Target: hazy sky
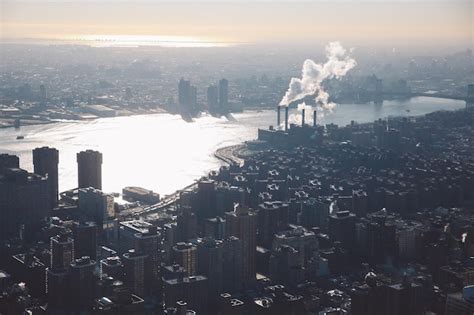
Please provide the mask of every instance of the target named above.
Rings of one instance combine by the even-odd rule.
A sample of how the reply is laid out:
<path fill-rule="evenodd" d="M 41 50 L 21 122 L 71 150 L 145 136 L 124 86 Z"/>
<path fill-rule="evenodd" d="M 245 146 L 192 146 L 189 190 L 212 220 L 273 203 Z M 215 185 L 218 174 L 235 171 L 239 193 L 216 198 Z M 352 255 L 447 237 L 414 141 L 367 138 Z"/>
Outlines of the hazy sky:
<path fill-rule="evenodd" d="M 451 46 L 466 48 L 473 46 L 473 1 L 469 0 L 392 0 L 352 1 L 346 0 L 280 1 L 260 0 L 180 1 L 140 0 L 136 1 L 108 0 L 93 1 L 89 0 L 1 0 L 1 30 L 3 39 L 20 38 L 62 38 L 71 36 L 94 35 L 127 35 L 188 36 L 220 41 L 243 42 L 258 42 L 313 41 L 342 40 L 353 44 L 392 45 L 430 45 Z"/>

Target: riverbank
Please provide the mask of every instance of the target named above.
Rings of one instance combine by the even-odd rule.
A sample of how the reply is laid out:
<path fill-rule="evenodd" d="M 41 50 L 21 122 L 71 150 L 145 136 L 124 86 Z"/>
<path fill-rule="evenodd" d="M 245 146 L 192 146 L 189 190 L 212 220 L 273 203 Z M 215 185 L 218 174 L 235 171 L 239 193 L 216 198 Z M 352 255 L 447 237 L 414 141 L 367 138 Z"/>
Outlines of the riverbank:
<path fill-rule="evenodd" d="M 97 150 L 103 153 L 103 191 L 108 192 L 120 192 L 123 187 L 132 185 L 146 188 L 157 192 L 164 196 L 170 194 L 223 165 L 224 161 L 215 157 L 215 152 L 220 148 L 233 145 L 241 145 L 247 141 L 252 149 L 259 128 L 266 129 L 277 121 L 275 109 L 263 111 L 247 111 L 235 114 L 235 121 L 206 115 L 187 124 L 179 115 L 147 115 L 109 118 L 75 122 L 67 121 L 35 126 L 24 126 L 20 129 L 8 128 L 0 130 L 0 153 L 8 153 L 20 156 L 22 169 L 33 170 L 33 164 L 31 150 L 37 147 L 47 146 L 54 147 L 59 150 L 59 189 L 62 191 L 77 187 L 77 164 L 76 155 L 79 151 L 89 149 Z M 440 110 L 454 110 L 466 107 L 464 102 L 421 97 L 413 99 L 409 102 L 384 102 L 383 107 L 372 104 L 360 105 L 350 104 L 337 106 L 333 112 L 325 116 L 321 124 L 336 124 L 344 127 L 352 120 L 362 123 L 369 122 L 382 118 L 400 116 L 416 116 Z M 293 107 L 289 112 L 290 122 L 296 123 L 301 114 Z M 231 151 L 239 158 L 245 153 L 244 149 Z M 224 153 L 224 158 L 229 159 L 230 152 L 221 149 L 218 153 Z M 24 136 L 24 140 L 17 140 L 17 136 Z"/>
<path fill-rule="evenodd" d="M 73 118 L 64 118 L 62 119 L 52 118 L 45 116 L 39 116 L 37 119 L 29 117 L 28 119 L 20 118 L 23 116 L 14 116 L 10 117 L 0 118 L 0 128 L 15 128 L 15 122 L 18 118 L 20 121 L 20 126 L 29 126 L 49 124 L 57 123 L 72 122 L 88 121 L 106 118 L 124 117 L 139 116 L 159 114 L 171 114 L 165 110 L 160 108 L 155 108 L 157 109 L 152 109 L 136 111 L 124 110 L 117 110 L 115 116 L 103 117 L 90 114 L 80 116 L 84 118 L 77 119 Z"/>

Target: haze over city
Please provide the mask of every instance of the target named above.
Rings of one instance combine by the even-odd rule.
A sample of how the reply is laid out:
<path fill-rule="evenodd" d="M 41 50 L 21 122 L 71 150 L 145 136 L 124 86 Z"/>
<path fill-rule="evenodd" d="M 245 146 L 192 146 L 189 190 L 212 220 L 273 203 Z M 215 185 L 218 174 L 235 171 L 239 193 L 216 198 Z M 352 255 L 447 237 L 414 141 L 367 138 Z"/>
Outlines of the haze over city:
<path fill-rule="evenodd" d="M 473 43 L 472 1 L 466 0 L 424 0 L 420 1 L 404 0 L 325 1 L 268 1 L 254 0 L 232 1 L 149 1 L 143 0 L 130 2 L 118 0 L 83 1 L 65 0 L 29 0 L 15 1 L 7 0 L 2 2 L 2 39 L 42 39 L 87 41 L 97 39 L 129 38 L 138 36 L 138 40 L 146 43 L 158 38 L 219 43 L 276 44 L 283 46 L 287 43 L 309 44 L 340 40 L 352 45 L 375 47 L 397 47 L 422 49 L 431 48 L 471 48 Z"/>
<path fill-rule="evenodd" d="M 2 0 L 0 8 L 0 314 L 269 315 L 474 315 L 474 77 L 473 2 L 469 0 L 302 0 L 140 1 L 112 0 Z"/>

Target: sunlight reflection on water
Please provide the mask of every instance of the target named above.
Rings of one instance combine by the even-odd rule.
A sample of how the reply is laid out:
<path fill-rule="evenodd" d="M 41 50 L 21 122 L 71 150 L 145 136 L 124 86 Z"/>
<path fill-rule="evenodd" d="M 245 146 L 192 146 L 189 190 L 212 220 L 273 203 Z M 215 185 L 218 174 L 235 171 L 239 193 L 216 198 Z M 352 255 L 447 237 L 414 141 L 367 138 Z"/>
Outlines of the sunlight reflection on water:
<path fill-rule="evenodd" d="M 121 192 L 122 187 L 134 185 L 151 189 L 161 194 L 169 194 L 183 187 L 221 165 L 220 161 L 213 157 L 213 153 L 220 147 L 235 144 L 256 138 L 258 127 L 265 128 L 275 123 L 276 117 L 275 111 L 265 110 L 235 114 L 236 122 L 204 115 L 193 123 L 186 123 L 178 116 L 163 114 L 98 119 L 93 121 L 68 122 L 33 126 L 25 126 L 18 130 L 12 129 L 0 129 L 0 153 L 5 152 L 20 155 L 20 167 L 32 170 L 32 158 L 31 150 L 40 146 L 54 146 L 60 151 L 60 191 L 77 187 L 77 175 L 76 152 L 88 149 L 100 150 L 103 154 L 103 187 L 105 192 Z M 339 105 L 334 113 L 326 116 L 325 123 L 347 124 L 352 120 L 360 122 L 368 122 L 383 117 L 398 115 L 419 115 L 442 109 L 456 109 L 464 107 L 464 102 L 422 97 L 403 102 L 391 101 L 379 106 L 372 104 L 349 104 Z M 25 140 L 16 140 L 16 135 L 25 135 Z"/>

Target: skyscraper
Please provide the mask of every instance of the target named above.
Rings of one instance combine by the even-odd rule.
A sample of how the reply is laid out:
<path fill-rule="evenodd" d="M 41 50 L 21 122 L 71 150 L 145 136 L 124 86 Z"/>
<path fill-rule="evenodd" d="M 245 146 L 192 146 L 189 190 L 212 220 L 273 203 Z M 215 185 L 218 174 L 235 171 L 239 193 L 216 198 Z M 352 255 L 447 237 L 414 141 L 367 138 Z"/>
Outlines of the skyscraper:
<path fill-rule="evenodd" d="M 70 266 L 74 259 L 74 243 L 72 238 L 70 238 L 66 232 L 61 232 L 60 234 L 50 238 L 50 265 L 46 273 L 46 291 L 50 309 L 64 311 L 71 305 L 69 305 L 72 300 L 70 289 L 69 272 Z"/>
<path fill-rule="evenodd" d="M 82 151 L 77 154 L 78 172 L 78 187 L 83 188 L 92 187 L 98 189 L 102 189 L 102 155 L 99 151 L 88 150 L 86 151 Z"/>
<path fill-rule="evenodd" d="M 191 239 L 196 238 L 197 234 L 197 217 L 190 206 L 181 206 L 182 211 L 177 217 L 177 231 L 178 241 L 187 241 Z"/>
<path fill-rule="evenodd" d="M 24 170 L 16 168 L 4 168 L 0 173 L 0 240 L 4 240 L 13 237 L 23 237 L 28 238 L 40 227 L 42 222 L 49 212 L 49 203 L 48 184 L 47 179 L 39 175 L 29 173 Z"/>
<path fill-rule="evenodd" d="M 216 191 L 215 182 L 211 180 L 204 181 L 199 181 L 198 186 L 197 198 L 198 202 L 197 215 L 199 220 L 203 220 L 203 219 L 215 217 L 217 215 L 216 210 Z"/>
<path fill-rule="evenodd" d="M 189 80 L 184 80 L 182 77 L 179 82 L 178 89 L 178 102 L 181 110 L 189 111 L 193 112 L 197 110 L 197 88 L 191 84 Z"/>
<path fill-rule="evenodd" d="M 216 85 L 210 85 L 207 89 L 207 102 L 208 110 L 212 112 L 216 110 L 218 106 L 218 89 Z"/>
<path fill-rule="evenodd" d="M 97 189 L 89 187 L 90 188 L 85 188 L 79 189 L 79 200 L 78 204 L 81 215 L 85 216 L 88 220 L 92 220 L 97 224 L 98 236 L 101 240 L 112 240 L 114 237 L 114 224 L 113 220 L 115 216 L 114 199 L 112 195 L 108 195 Z"/>
<path fill-rule="evenodd" d="M 223 251 L 223 292 L 234 293 L 240 291 L 242 287 L 241 274 L 242 276 L 242 260 L 241 256 L 242 250 L 242 242 L 237 237 L 231 236 L 226 238 L 222 241 Z"/>
<path fill-rule="evenodd" d="M 197 107 L 197 90 L 196 86 L 192 85 L 190 87 L 190 103 L 189 105 L 191 109 L 196 109 Z"/>
<path fill-rule="evenodd" d="M 59 153 L 57 149 L 54 148 L 44 147 L 33 149 L 33 155 L 34 173 L 48 178 L 48 183 L 50 199 L 51 208 L 57 207 L 58 201 L 58 173 Z"/>
<path fill-rule="evenodd" d="M 255 281 L 256 269 L 256 250 L 257 214 L 251 209 L 239 205 L 231 212 L 226 212 L 226 234 L 229 236 L 234 236 L 240 239 L 242 243 L 242 278 L 244 282 L 244 285 L 249 286 Z"/>
<path fill-rule="evenodd" d="M 147 257 L 145 254 L 139 253 L 132 249 L 127 252 L 123 254 L 124 276 L 124 283 L 135 293 L 143 297 L 145 293 L 145 261 Z"/>
<path fill-rule="evenodd" d="M 123 278 L 124 271 L 122 262 L 119 256 L 111 256 L 106 258 L 105 258 L 100 261 L 100 278 L 103 279 L 106 277 L 112 277 L 117 280 L 122 280 Z"/>
<path fill-rule="evenodd" d="M 182 77 L 179 82 L 178 89 L 178 102 L 181 108 L 182 107 L 189 107 L 189 106 L 191 99 L 191 90 L 190 92 L 191 85 L 189 80 L 184 80 Z"/>
<path fill-rule="evenodd" d="M 206 238 L 202 239 L 199 239 L 197 243 L 197 270 L 198 274 L 206 276 L 208 278 L 209 290 L 209 298 L 212 310 L 216 308 L 219 294 L 223 291 L 223 248 L 222 241 L 211 238 Z"/>
<path fill-rule="evenodd" d="M 74 248 L 75 259 L 87 256 L 94 260 L 95 260 L 97 256 L 96 252 L 97 242 L 97 225 L 93 222 L 86 222 L 82 223 L 75 223 L 73 228 Z"/>
<path fill-rule="evenodd" d="M 56 236 L 50 238 L 50 248 L 51 254 L 50 259 L 50 268 L 53 270 L 67 270 L 73 261 L 74 257 L 74 243 L 73 239 L 69 237 L 66 233 L 62 233 Z"/>
<path fill-rule="evenodd" d="M 277 201 L 271 202 L 267 201 L 259 205 L 258 217 L 259 217 L 258 239 L 260 245 L 266 248 L 271 248 L 274 237 L 277 232 L 285 230 L 287 228 L 289 215 L 288 204 Z"/>
<path fill-rule="evenodd" d="M 206 277 L 199 275 L 196 276 L 180 277 L 173 279 L 168 279 L 164 281 L 164 301 L 167 306 L 175 305 L 177 301 L 186 301 L 191 309 L 195 310 L 197 314 L 208 314 L 208 281 Z"/>
<path fill-rule="evenodd" d="M 224 79 L 221 79 L 219 82 L 219 106 L 222 111 L 227 111 L 228 109 L 228 80 Z"/>
<path fill-rule="evenodd" d="M 329 235 L 331 239 L 335 241 L 339 241 L 344 248 L 351 250 L 353 246 L 355 238 L 355 224 L 356 218 L 354 214 L 348 211 L 340 211 L 329 216 Z"/>
<path fill-rule="evenodd" d="M 46 274 L 46 290 L 48 305 L 48 309 L 51 310 L 65 311 L 69 306 L 71 299 L 71 295 L 69 289 L 69 271 L 64 269 L 54 270 L 48 267 Z"/>
<path fill-rule="evenodd" d="M 160 242 L 160 234 L 157 230 L 156 226 L 152 226 L 147 233 L 139 233 L 135 234 L 135 250 L 140 253 L 144 254 L 148 257 L 145 260 L 145 289 L 149 292 L 157 291 L 155 290 L 159 287 L 160 277 L 160 250 L 159 246 Z"/>
<path fill-rule="evenodd" d="M 205 219 L 204 224 L 204 236 L 211 237 L 215 239 L 223 239 L 225 236 L 225 221 L 226 220 L 221 217 L 217 217 L 213 218 Z"/>
<path fill-rule="evenodd" d="M 89 218 L 94 220 L 97 224 L 102 224 L 110 218 L 113 218 L 115 215 L 115 211 L 114 207 L 113 196 L 106 194 L 99 190 L 90 187 L 88 188 L 79 189 L 79 198 L 78 203 L 79 209 L 81 213 Z"/>
<path fill-rule="evenodd" d="M 190 243 L 178 242 L 173 248 L 173 252 L 174 262 L 178 264 L 184 268 L 189 276 L 197 274 L 196 273 L 197 248 Z"/>
<path fill-rule="evenodd" d="M 80 258 L 73 261 L 70 266 L 70 285 L 71 295 L 74 297 L 71 301 L 72 307 L 76 310 L 87 310 L 92 304 L 95 292 L 94 287 L 94 275 L 95 261 L 90 259 L 91 258 L 87 256 Z"/>

